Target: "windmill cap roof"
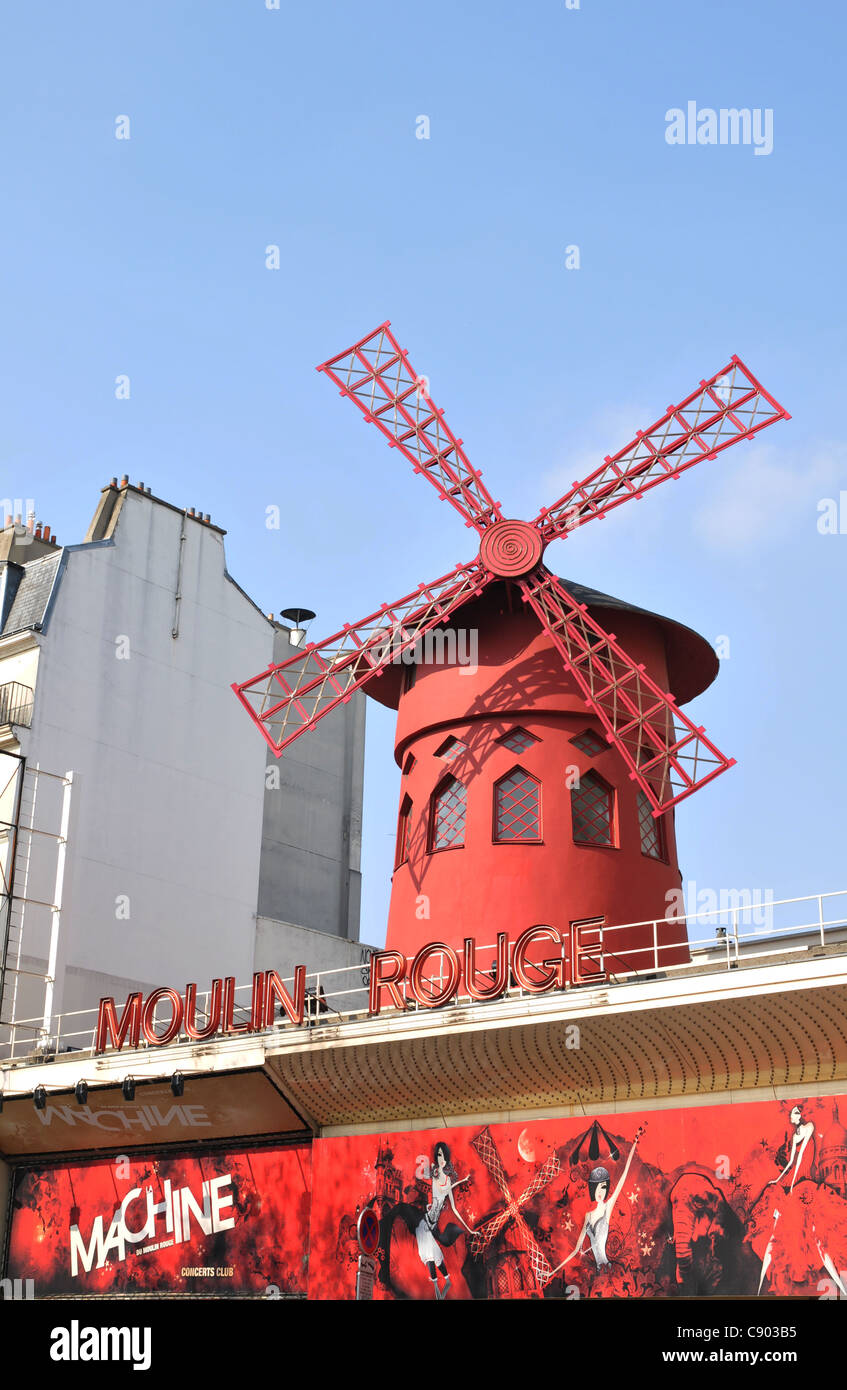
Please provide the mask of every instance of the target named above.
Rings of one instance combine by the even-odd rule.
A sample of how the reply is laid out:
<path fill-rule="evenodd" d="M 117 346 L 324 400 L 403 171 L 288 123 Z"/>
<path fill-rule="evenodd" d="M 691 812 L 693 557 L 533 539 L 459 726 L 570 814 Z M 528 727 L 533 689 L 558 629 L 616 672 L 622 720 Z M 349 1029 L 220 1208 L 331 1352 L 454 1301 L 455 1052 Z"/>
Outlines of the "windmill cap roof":
<path fill-rule="evenodd" d="M 680 705 L 689 701 L 706 689 L 716 677 L 719 667 L 717 655 L 706 639 L 690 628 L 672 619 L 570 580 L 562 579 L 562 583 L 574 599 L 594 612 L 602 627 L 614 632 L 614 626 L 602 610 L 643 616 L 658 625 L 664 638 L 668 677 L 668 689 Z M 380 703 L 396 709 L 399 703 L 401 690 L 400 667 L 384 670 L 380 678 L 369 680 L 364 687 L 365 691 Z M 481 600 L 471 597 L 453 612 L 445 626 L 449 628 L 467 608 Z M 489 596 L 501 581 L 494 581 L 485 591 Z"/>
<path fill-rule="evenodd" d="M 684 704 L 694 698 L 712 684 L 719 670 L 719 660 L 710 643 L 697 632 L 676 620 L 643 608 L 573 581 L 562 579 L 562 583 L 574 599 L 592 608 L 600 608 L 643 615 L 654 620 L 661 626 L 665 640 L 670 689 L 679 704 Z"/>

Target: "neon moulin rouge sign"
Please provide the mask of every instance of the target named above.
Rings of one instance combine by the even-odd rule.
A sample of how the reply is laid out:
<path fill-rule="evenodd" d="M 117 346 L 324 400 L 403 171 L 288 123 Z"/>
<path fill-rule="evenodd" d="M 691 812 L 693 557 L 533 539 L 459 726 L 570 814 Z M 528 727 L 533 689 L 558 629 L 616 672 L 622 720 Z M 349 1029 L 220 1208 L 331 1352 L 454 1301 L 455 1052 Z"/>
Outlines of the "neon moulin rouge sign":
<path fill-rule="evenodd" d="M 482 960 L 474 938 L 465 938 L 461 954 L 444 942 L 426 943 L 411 959 L 398 950 L 375 951 L 371 956 L 368 1012 L 375 1016 L 386 1009 L 405 1011 L 411 1003 L 426 1008 L 439 1008 L 461 994 L 479 1002 L 500 998 L 512 984 L 535 995 L 603 981 L 606 977 L 601 962 L 600 923 L 572 923 L 565 934 L 549 926 L 532 926 L 510 944 L 507 933 L 499 933 L 496 946 L 483 948 L 495 955 Z M 248 1017 L 235 1022 L 235 977 L 213 979 L 203 1026 L 197 1019 L 197 984 L 188 983 L 183 994 L 171 987 L 158 988 L 145 997 L 140 991 L 129 994 L 119 1019 L 114 997 L 100 999 L 94 1051 L 170 1043 L 182 1037 L 201 1042 L 216 1036 L 264 1032 L 278 1021 L 278 1008 L 291 1024 L 302 1026 L 306 1010 L 306 966 L 296 966 L 291 991 L 275 970 L 254 973 Z M 163 1005 L 171 1012 L 169 1020 L 156 1017 Z"/>
<path fill-rule="evenodd" d="M 200 1026 L 197 1019 L 197 983 L 187 983 L 183 996 L 174 987 L 162 987 L 151 992 L 145 999 L 140 991 L 128 995 L 119 1021 L 114 997 L 100 998 L 95 1038 L 95 1052 L 104 1052 L 109 1046 L 119 1049 L 126 1045 L 137 1048 L 142 1042 L 152 1045 L 165 1045 L 183 1036 L 192 1041 L 205 1041 L 217 1034 L 235 1035 L 261 1032 L 275 1022 L 278 1005 L 293 1024 L 302 1024 L 305 1010 L 305 965 L 295 967 L 292 993 L 275 970 L 254 973 L 249 1018 L 235 1022 L 235 977 L 216 978 L 212 982 L 205 1022 Z M 157 1020 L 157 1010 L 163 1005 L 170 1009 L 170 1020 Z"/>

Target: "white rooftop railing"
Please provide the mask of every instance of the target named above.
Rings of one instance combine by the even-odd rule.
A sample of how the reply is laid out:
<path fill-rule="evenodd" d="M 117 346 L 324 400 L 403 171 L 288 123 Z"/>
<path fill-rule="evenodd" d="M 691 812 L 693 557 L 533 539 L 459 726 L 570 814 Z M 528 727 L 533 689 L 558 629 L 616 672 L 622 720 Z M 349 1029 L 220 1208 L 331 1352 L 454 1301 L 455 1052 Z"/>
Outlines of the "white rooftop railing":
<path fill-rule="evenodd" d="M 582 945 L 582 953 L 599 962 L 600 972 L 580 984 L 565 984 L 569 994 L 597 986 L 625 988 L 642 980 L 722 971 L 794 956 L 827 947 L 847 949 L 847 890 L 776 901 L 723 901 L 708 911 L 607 926 L 596 920 L 577 923 L 592 930 L 593 940 Z M 6 1065 L 47 1059 L 66 1052 L 93 1052 L 98 1007 L 55 1015 L 50 1033 L 45 1031 L 43 1016 L 0 1022 L 0 1058 Z M 304 1027 L 321 1027 L 367 1017 L 369 1010 L 369 963 L 307 973 Z M 245 1023 L 251 1019 L 252 983 L 235 988 L 234 1023 Z M 432 968 L 421 984 L 437 994 L 447 979 L 442 952 L 430 956 Z M 211 990 L 197 995 L 196 1026 L 202 1028 L 209 1019 Z M 515 998 L 531 993 L 517 984 L 510 970 L 509 985 L 500 998 Z M 496 957 L 496 942 L 475 947 L 477 962 Z M 449 1007 L 475 1004 L 460 983 Z M 681 952 L 680 928 L 687 929 L 689 958 L 682 962 L 669 959 Z M 407 982 L 399 986 L 409 1009 L 431 1010 L 411 999 Z M 643 927 L 638 946 L 623 945 L 624 934 Z M 538 952 L 546 962 L 555 957 L 552 941 Z M 280 1010 L 280 1021 L 261 1031 L 266 1035 L 289 1023 Z M 168 1015 L 155 1021 L 164 1026 L 171 1020 Z M 293 993 L 293 977 L 283 980 Z M 54 982 L 42 975 L 46 987 Z M 568 950 L 563 938 L 562 957 Z M 115 1000 L 119 1012 L 124 1001 Z M 142 1043 L 143 1050 L 157 1045 Z"/>

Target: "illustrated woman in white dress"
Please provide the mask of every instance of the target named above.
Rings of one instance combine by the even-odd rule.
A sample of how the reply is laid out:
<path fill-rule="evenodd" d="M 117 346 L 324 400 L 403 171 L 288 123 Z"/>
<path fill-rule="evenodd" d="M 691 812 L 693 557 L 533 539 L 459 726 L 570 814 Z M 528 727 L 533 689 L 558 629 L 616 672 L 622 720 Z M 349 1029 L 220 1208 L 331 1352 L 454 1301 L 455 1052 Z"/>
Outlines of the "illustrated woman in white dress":
<path fill-rule="evenodd" d="M 583 1253 L 584 1242 L 588 1240 L 598 1271 L 609 1264 L 606 1249 L 611 1217 L 629 1172 L 641 1130 L 639 1130 L 628 1156 L 623 1170 L 611 1197 L 609 1197 L 610 1177 L 609 1171 L 603 1167 L 596 1167 L 590 1173 L 588 1181 L 590 1199 L 596 1204 L 586 1215 L 579 1237 L 571 1254 L 552 1271 L 551 1278 L 577 1255 Z"/>
<path fill-rule="evenodd" d="M 444 1299 L 451 1283 L 444 1261 L 442 1246 L 451 1245 L 462 1231 L 452 1223 L 439 1236 L 438 1225 L 446 1202 L 468 1234 L 474 1234 L 456 1208 L 453 1196 L 454 1190 L 469 1179 L 457 1179 L 455 1171 L 450 1162 L 450 1150 L 446 1143 L 439 1141 L 435 1147 L 431 1169 L 431 1200 L 414 1231 L 419 1255 L 427 1269 L 432 1282 L 436 1299 Z M 443 1285 L 439 1289 L 438 1274 L 443 1276 Z"/>

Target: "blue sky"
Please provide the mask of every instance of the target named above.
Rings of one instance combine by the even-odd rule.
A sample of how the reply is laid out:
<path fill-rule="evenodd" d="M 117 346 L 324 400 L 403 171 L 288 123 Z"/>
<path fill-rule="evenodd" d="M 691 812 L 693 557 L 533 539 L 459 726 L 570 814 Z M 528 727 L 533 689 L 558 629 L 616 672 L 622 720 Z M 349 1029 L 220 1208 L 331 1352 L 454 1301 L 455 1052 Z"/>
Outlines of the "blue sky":
<path fill-rule="evenodd" d="M 463 524 L 313 369 L 387 317 L 506 514 L 530 517 L 738 352 L 794 418 L 549 549 L 547 562 L 561 574 L 666 613 L 731 646 L 716 685 L 689 709 L 739 766 L 682 805 L 677 818 L 683 876 L 706 888 L 771 889 L 777 898 L 843 887 L 846 742 L 842 726 L 847 498 L 841 536 L 818 533 L 818 502 L 847 488 L 847 450 L 840 408 L 845 370 L 843 56 L 847 26 L 842 5 L 606 0 L 477 3 L 265 5 L 265 0 L 25 5 L 13 0 L 3 18 L 0 101 L 4 196 L 0 232 L 3 314 L 0 430 L 3 496 L 32 498 L 64 543 L 81 539 L 103 482 L 126 472 L 172 502 L 199 506 L 226 528 L 229 570 L 267 611 L 302 602 L 317 610 L 316 639 L 475 554 Z M 383 940 L 397 800 L 390 714 L 369 705 L 362 939 Z M 664 113 L 691 100 L 703 106 L 771 109 L 774 151 L 758 157 L 751 146 L 669 146 Z M 281 532 L 265 529 L 266 507 L 276 502 L 291 521 Z M 131 376 L 131 400 L 114 399 L 117 374 Z M 266 269 L 265 246 L 280 246 L 280 270 Z M 130 140 L 114 138 L 119 115 L 130 117 Z M 579 245 L 580 269 L 565 268 L 569 245 Z M 429 116 L 430 139 L 415 138 L 418 116 Z"/>

